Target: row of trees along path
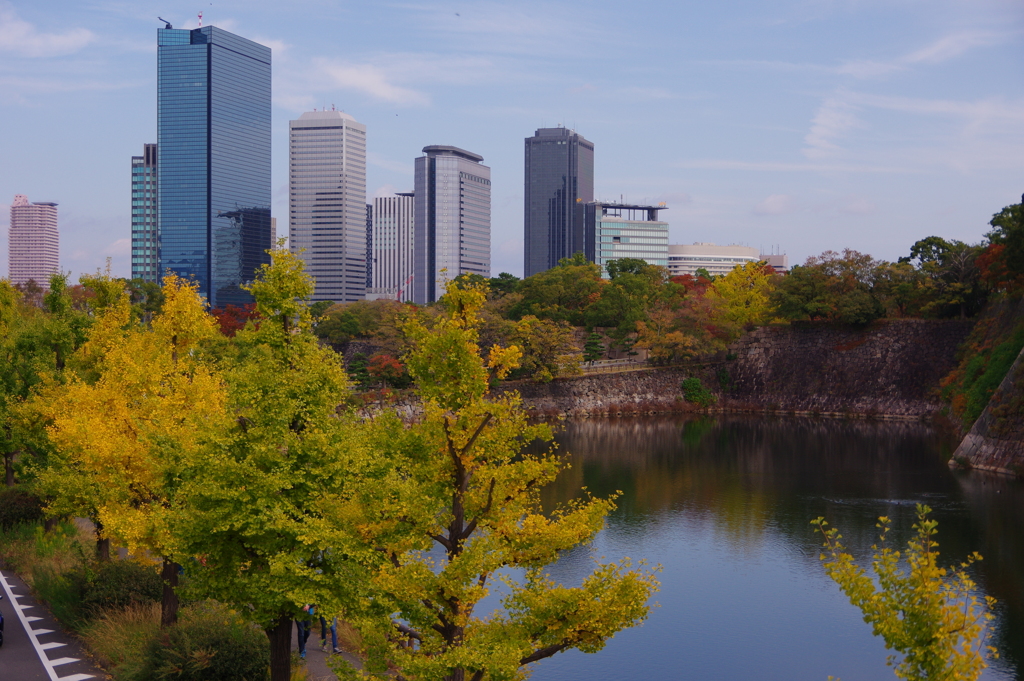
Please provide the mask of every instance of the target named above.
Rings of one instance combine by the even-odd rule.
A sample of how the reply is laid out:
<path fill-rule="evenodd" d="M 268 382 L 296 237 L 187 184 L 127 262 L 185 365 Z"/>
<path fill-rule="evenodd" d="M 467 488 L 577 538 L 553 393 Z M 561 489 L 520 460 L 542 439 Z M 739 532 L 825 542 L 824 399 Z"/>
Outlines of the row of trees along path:
<path fill-rule="evenodd" d="M 538 492 L 564 465 L 553 448 L 536 454 L 522 443 L 552 437 L 546 425 L 529 425 L 517 395 L 489 398 L 488 384 L 518 366 L 519 348 L 490 348 L 485 361 L 478 343 L 478 313 L 485 299 L 479 288 L 449 286 L 441 314 L 428 322 L 411 318 L 403 327 L 414 345 L 406 360 L 424 406 L 423 420 L 410 425 L 387 413 L 368 419 L 345 407 L 350 385 L 337 354 L 317 341 L 306 304 L 313 287 L 297 257 L 279 248 L 249 289 L 256 300 L 256 317 L 230 340 L 219 334 L 194 285 L 171 275 L 165 278 L 162 310 L 146 323 L 116 280 L 97 277 L 103 300 L 95 303 L 92 324 L 69 346 L 67 364 L 44 375 L 16 406 L 25 442 L 32 441 L 33 464 L 25 474 L 56 516 L 82 515 L 94 520 L 101 542 L 113 538 L 131 552 L 162 557 L 165 584 L 161 624 L 171 627 L 178 613 L 178 575 L 183 565 L 189 596 L 212 598 L 228 604 L 265 630 L 270 641 L 272 681 L 289 680 L 292 621 L 309 602 L 350 622 L 361 637 L 366 672 L 373 678 L 461 681 L 517 678 L 523 666 L 570 648 L 596 652 L 615 632 L 644 620 L 656 581 L 651 570 L 627 562 L 600 564 L 578 587 L 555 584 L 544 572 L 561 551 L 589 540 L 601 527 L 614 502 L 585 495 L 551 512 L 542 511 Z M 497 613 L 476 611 L 497 582 L 503 595 Z M 338 675 L 356 673 L 336 657 Z"/>

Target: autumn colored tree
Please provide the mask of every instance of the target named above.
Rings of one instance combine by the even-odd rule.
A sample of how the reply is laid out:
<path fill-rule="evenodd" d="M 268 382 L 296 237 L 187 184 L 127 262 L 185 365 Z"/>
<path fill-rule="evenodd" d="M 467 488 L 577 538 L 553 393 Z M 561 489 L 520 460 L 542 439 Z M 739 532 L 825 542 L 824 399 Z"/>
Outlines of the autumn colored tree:
<path fill-rule="evenodd" d="M 600 529 L 613 502 L 585 496 L 548 514 L 541 510 L 539 489 L 554 479 L 564 462 L 553 450 L 541 453 L 523 450 L 524 443 L 551 438 L 547 426 L 528 423 L 518 395 L 487 396 L 489 382 L 517 366 L 519 348 L 492 348 L 485 363 L 477 342 L 477 313 L 485 300 L 483 290 L 448 288 L 443 314 L 429 328 L 415 319 L 407 327 L 416 348 L 406 357 L 425 410 L 421 423 L 404 424 L 394 415 L 382 415 L 372 423 L 373 455 L 358 472 L 364 483 L 349 502 L 335 508 L 353 532 L 334 541 L 373 563 L 371 607 L 349 618 L 361 635 L 367 664 L 363 673 L 372 678 L 427 681 L 476 681 L 523 678 L 522 667 L 570 648 L 596 653 L 615 632 L 644 620 L 656 581 L 649 572 L 630 569 L 627 562 L 598 565 L 578 588 L 555 584 L 544 570 L 563 551 L 587 541 Z M 502 580 L 506 594 L 498 613 L 477 613 L 478 604 L 491 592 L 494 580 Z"/>
<path fill-rule="evenodd" d="M 176 621 L 178 600 L 175 590 L 179 568 L 174 559 L 176 547 L 168 531 L 184 466 L 184 454 L 195 445 L 197 435 L 210 420 L 224 416 L 224 404 L 220 376 L 197 361 L 194 351 L 198 344 L 216 333 L 215 321 L 206 313 L 197 286 L 170 274 L 164 277 L 162 310 L 148 327 L 128 323 L 130 306 L 127 294 L 106 308 L 88 341 L 106 343 L 93 382 L 74 377 L 64 386 L 49 390 L 36 405 L 50 423 L 49 432 L 58 452 L 41 476 L 41 486 L 51 492 L 51 511 L 84 513 L 94 518 L 106 537 L 114 537 L 132 553 L 162 556 L 165 585 L 162 616 L 164 627 Z"/>
<path fill-rule="evenodd" d="M 706 295 L 716 306 L 717 312 L 732 325 L 741 329 L 748 329 L 769 323 L 775 316 L 771 300 L 777 278 L 774 269 L 764 261 L 750 262 L 735 267 L 726 275 L 716 278 L 707 291 Z"/>
<path fill-rule="evenodd" d="M 988 637 L 987 625 L 993 618 L 994 599 L 986 596 L 983 604 L 975 594 L 977 586 L 966 571 L 982 557 L 976 552 L 958 567 L 944 568 L 938 565 L 937 522 L 929 518 L 930 508 L 919 504 L 917 510 L 916 536 L 911 539 L 904 554 L 884 545 L 891 521 L 885 517 L 879 518 L 880 544 L 873 547 L 872 576 L 845 550 L 838 531 L 820 517 L 812 522 L 824 536 L 824 550 L 820 556 L 827 573 L 862 612 L 866 623 L 871 624 L 875 635 L 883 638 L 887 648 L 899 652 L 886 660 L 898 677 L 914 681 L 975 681 L 987 666 L 985 657 L 996 656 L 995 648 L 985 645 Z"/>
<path fill-rule="evenodd" d="M 532 315 L 527 315 L 517 322 L 509 338 L 521 351 L 520 372 L 538 382 L 549 382 L 555 378 L 580 374 L 580 353 L 574 342 L 574 329 L 565 321 L 558 322 L 539 318 Z"/>
<path fill-rule="evenodd" d="M 262 266 L 250 288 L 261 322 L 258 327 L 249 326 L 237 333 L 238 356 L 223 371 L 224 414 L 208 418 L 189 454 L 169 527 L 181 555 L 198 557 L 185 566 L 193 592 L 226 603 L 263 628 L 270 642 L 272 681 L 287 681 L 290 676 L 290 632 L 304 604 L 315 603 L 326 613 L 340 613 L 359 592 L 359 576 L 343 547 L 326 543 L 325 511 L 333 506 L 366 455 L 352 418 L 338 408 L 349 392 L 349 383 L 337 354 L 317 342 L 307 304 L 314 287 L 297 256 L 281 248 L 272 251 L 272 264 Z"/>
<path fill-rule="evenodd" d="M 402 389 L 407 387 L 411 383 L 411 379 L 403 363 L 395 357 L 385 354 L 375 354 L 369 358 L 366 370 L 368 374 L 386 386 Z"/>
<path fill-rule="evenodd" d="M 638 332 L 636 347 L 647 350 L 650 360 L 655 363 L 667 364 L 679 359 L 688 359 L 696 354 L 698 346 L 696 339 L 681 329 L 682 318 L 679 310 L 664 306 L 660 306 L 649 312 L 648 319 L 637 322 Z"/>
<path fill-rule="evenodd" d="M 232 338 L 251 320 L 257 319 L 254 302 L 238 306 L 229 303 L 223 307 L 214 308 L 211 312 L 212 317 L 216 320 L 220 333 L 227 337 Z"/>
<path fill-rule="evenodd" d="M 991 276 L 1005 289 L 1018 289 L 1024 287 L 1024 203 L 1007 206 L 999 213 L 994 215 L 989 224 L 994 228 L 986 235 L 990 243 L 989 259 L 994 262 L 988 268 L 994 274 L 999 273 L 1003 276 Z"/>

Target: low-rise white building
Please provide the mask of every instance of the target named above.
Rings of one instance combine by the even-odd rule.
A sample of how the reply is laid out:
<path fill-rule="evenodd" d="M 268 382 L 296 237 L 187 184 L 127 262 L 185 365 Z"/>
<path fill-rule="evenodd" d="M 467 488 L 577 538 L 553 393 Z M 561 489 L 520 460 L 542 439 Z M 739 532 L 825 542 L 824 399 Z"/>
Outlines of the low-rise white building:
<path fill-rule="evenodd" d="M 702 268 L 714 276 L 720 276 L 728 273 L 738 265 L 743 265 L 749 262 L 757 262 L 764 259 L 757 248 L 737 245 L 722 246 L 704 242 L 698 242 L 693 244 L 668 246 L 668 267 L 670 275 L 675 276 L 686 274 L 695 275 L 697 270 Z"/>

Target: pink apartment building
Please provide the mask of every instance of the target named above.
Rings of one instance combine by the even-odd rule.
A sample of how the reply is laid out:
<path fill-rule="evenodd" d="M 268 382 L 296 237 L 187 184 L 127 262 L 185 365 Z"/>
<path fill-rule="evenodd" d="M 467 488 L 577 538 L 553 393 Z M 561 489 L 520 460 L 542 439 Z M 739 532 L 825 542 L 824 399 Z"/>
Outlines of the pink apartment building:
<path fill-rule="evenodd" d="M 57 221 L 57 203 L 49 202 L 38 202 L 30 203 L 25 195 L 16 195 L 10 209 L 9 244 L 9 277 L 12 284 L 24 284 L 31 280 L 44 288 L 48 287 L 49 277 L 59 271 L 59 241 Z"/>

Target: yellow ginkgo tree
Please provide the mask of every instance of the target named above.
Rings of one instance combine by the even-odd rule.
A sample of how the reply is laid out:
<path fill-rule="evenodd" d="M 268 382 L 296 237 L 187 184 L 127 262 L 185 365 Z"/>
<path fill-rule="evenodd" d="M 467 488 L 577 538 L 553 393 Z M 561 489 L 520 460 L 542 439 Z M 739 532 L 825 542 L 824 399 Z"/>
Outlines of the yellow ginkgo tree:
<path fill-rule="evenodd" d="M 820 517 L 812 522 L 824 536 L 824 550 L 820 556 L 827 573 L 863 614 L 864 621 L 871 624 L 875 635 L 882 637 L 887 648 L 899 652 L 901 656 L 891 655 L 887 661 L 898 677 L 910 681 L 975 681 L 987 666 L 986 658 L 998 656 L 995 648 L 986 644 L 995 600 L 991 597 L 978 598 L 976 584 L 966 571 L 982 557 L 976 552 L 957 567 L 940 567 L 937 537 L 937 522 L 929 517 L 931 508 L 918 504 L 914 538 L 910 539 L 904 554 L 885 545 L 890 523 L 887 517 L 879 517 L 880 545 L 873 546 L 872 576 L 854 560 L 842 544 L 839 532 Z"/>
<path fill-rule="evenodd" d="M 564 551 L 589 541 L 602 527 L 613 501 L 586 496 L 547 513 L 540 506 L 539 489 L 554 480 L 565 462 L 554 449 L 538 453 L 523 448 L 536 439 L 550 440 L 549 427 L 530 423 L 517 395 L 488 396 L 488 384 L 516 366 L 521 353 L 517 347 L 491 348 L 485 361 L 478 346 L 477 317 L 485 296 L 478 288 L 449 285 L 443 303 L 446 312 L 429 327 L 414 319 L 406 327 L 415 349 L 404 358 L 418 386 L 424 414 L 418 423 L 402 423 L 395 415 L 384 415 L 367 425 L 370 449 L 356 472 L 359 488 L 347 502 L 336 501 L 334 527 L 355 533 L 350 537 L 339 536 L 334 543 L 361 560 L 371 560 L 371 598 L 348 618 L 361 634 L 367 661 L 365 672 L 374 678 L 426 681 L 475 681 L 525 678 L 529 664 L 570 648 L 595 653 L 618 631 L 644 621 L 657 582 L 650 571 L 629 568 L 629 562 L 601 564 L 576 587 L 554 583 L 545 570 Z M 503 595 L 497 612 L 481 612 L 481 601 L 493 591 Z"/>
<path fill-rule="evenodd" d="M 224 417 L 225 395 L 220 375 L 197 358 L 197 345 L 217 332 L 212 318 L 207 314 L 196 286 L 173 275 L 166 275 L 163 286 L 164 306 L 149 328 L 132 323 L 128 296 L 123 293 L 102 311 L 81 352 L 89 366 L 88 378 L 76 377 L 46 393 L 37 404 L 50 421 L 49 434 L 57 450 L 49 467 L 41 473 L 41 484 L 52 500 L 51 514 L 84 513 L 92 517 L 106 537 L 114 537 L 136 555 L 149 555 L 163 559 L 164 594 L 162 624 L 172 624 L 177 618 L 177 577 L 176 550 L 169 528 L 170 515 L 176 512 L 175 497 L 179 490 L 186 453 L 194 450 L 196 438 L 209 421 Z"/>

